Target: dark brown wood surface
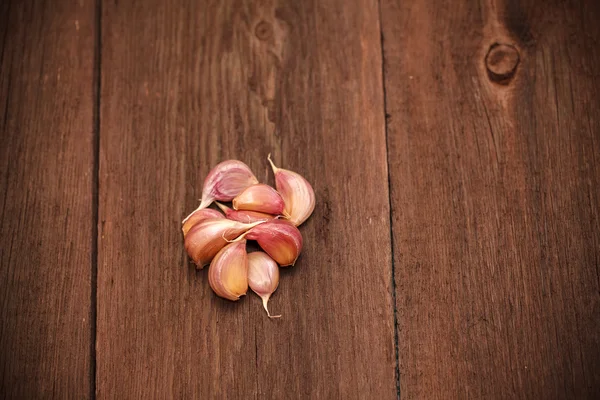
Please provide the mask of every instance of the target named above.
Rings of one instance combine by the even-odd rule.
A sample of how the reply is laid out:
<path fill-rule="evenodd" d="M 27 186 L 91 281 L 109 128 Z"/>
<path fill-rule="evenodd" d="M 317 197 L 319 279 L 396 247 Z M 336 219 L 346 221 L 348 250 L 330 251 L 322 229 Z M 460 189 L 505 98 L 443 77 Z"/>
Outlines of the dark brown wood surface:
<path fill-rule="evenodd" d="M 372 398 L 393 398 L 396 394 L 392 282 L 379 18 L 376 1 L 274 2 L 198 2 L 182 0 L 146 3 L 120 2 L 103 4 L 100 154 L 100 228 L 98 282 L 97 397 L 114 398 L 124 392 L 135 398 L 351 398 L 359 394 Z M 250 293 L 237 304 L 216 297 L 208 286 L 207 271 L 196 271 L 183 250 L 179 221 L 196 206 L 205 175 L 220 160 L 235 158 L 247 162 L 262 182 L 274 182 L 266 158 L 270 152 L 278 165 L 302 173 L 313 185 L 318 199 L 314 216 L 302 226 L 305 246 L 296 265 L 283 271 L 279 289 L 271 300 L 271 310 L 283 316 L 280 320 L 268 320 L 258 297 Z"/>
<path fill-rule="evenodd" d="M 0 110 L 2 114 L 0 160 L 0 398 L 136 398 L 495 399 L 591 399 L 600 396 L 600 142 L 599 7 L 592 1 L 309 0 L 232 0 L 70 1 L 39 2 L 14 0 L 0 3 Z M 305 248 L 295 267 L 282 270 L 280 287 L 270 302 L 271 311 L 284 317 L 270 321 L 253 293 L 234 304 L 216 297 L 208 287 L 207 270 L 196 271 L 184 252 L 179 221 L 198 204 L 204 177 L 217 162 L 234 157 L 247 162 L 261 181 L 274 184 L 266 159 L 269 152 L 279 166 L 300 172 L 313 184 L 318 199 L 314 215 L 301 227 Z"/>
<path fill-rule="evenodd" d="M 93 144 L 94 4 L 88 1 L 63 1 L 59 3 L 28 1 L 9 1 L 0 3 L 0 132 L 0 323 L 0 398 L 28 399 L 41 398 L 86 398 L 92 394 L 92 339 L 91 298 L 93 203 Z"/>
<path fill-rule="evenodd" d="M 600 190 L 600 100 L 598 6 L 590 2 L 483 1 L 475 2 L 421 0 L 404 2 L 382 1 L 382 11 L 391 185 L 402 399 L 500 398 L 563 399 L 597 398 L 600 393 L 600 297 L 598 277 L 600 230 L 598 217 Z"/>

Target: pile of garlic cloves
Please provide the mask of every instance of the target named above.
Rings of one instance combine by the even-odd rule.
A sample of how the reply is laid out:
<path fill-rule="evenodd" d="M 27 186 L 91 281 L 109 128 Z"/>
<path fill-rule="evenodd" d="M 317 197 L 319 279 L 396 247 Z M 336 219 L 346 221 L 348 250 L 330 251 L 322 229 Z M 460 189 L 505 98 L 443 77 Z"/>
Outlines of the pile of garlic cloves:
<path fill-rule="evenodd" d="M 182 221 L 185 249 L 198 268 L 210 265 L 208 273 L 209 284 L 217 295 L 228 300 L 236 301 L 246 294 L 249 286 L 262 299 L 264 308 L 271 319 L 280 315 L 271 315 L 267 305 L 270 297 L 279 285 L 279 267 L 293 266 L 302 249 L 302 236 L 297 227 L 310 217 L 315 207 L 315 195 L 310 183 L 298 173 L 274 166 L 269 154 L 268 160 L 275 176 L 276 188 L 260 183 L 247 165 L 237 159 L 222 162 L 213 168 L 204 181 L 200 206 Z M 247 253 L 247 240 L 255 240 L 262 251 Z M 208 208 L 213 202 L 222 212 Z M 222 203 L 231 201 L 233 209 Z"/>

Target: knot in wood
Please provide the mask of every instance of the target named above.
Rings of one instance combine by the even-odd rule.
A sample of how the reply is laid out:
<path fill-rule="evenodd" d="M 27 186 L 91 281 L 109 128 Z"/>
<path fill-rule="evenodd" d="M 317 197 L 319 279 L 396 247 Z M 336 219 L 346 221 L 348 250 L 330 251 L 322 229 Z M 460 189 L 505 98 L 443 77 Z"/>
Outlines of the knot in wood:
<path fill-rule="evenodd" d="M 272 25 L 268 22 L 264 21 L 261 21 L 256 25 L 255 30 L 255 34 L 258 39 L 262 41 L 266 41 L 270 39 L 273 35 L 273 29 Z"/>
<path fill-rule="evenodd" d="M 507 44 L 494 43 L 490 48 L 485 58 L 485 64 L 489 79 L 496 83 L 507 84 L 514 76 L 520 61 L 520 56 L 518 51 L 514 46 Z"/>

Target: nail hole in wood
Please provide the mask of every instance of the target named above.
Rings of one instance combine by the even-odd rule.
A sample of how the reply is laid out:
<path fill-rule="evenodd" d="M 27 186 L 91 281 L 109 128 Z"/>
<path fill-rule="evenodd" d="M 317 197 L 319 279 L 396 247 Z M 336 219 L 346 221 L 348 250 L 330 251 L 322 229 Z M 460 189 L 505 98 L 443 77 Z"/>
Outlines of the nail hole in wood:
<path fill-rule="evenodd" d="M 511 81 L 515 74 L 520 60 L 520 56 L 518 50 L 513 46 L 508 44 L 494 43 L 490 48 L 485 58 L 485 64 L 489 79 L 496 83 L 506 85 Z"/>

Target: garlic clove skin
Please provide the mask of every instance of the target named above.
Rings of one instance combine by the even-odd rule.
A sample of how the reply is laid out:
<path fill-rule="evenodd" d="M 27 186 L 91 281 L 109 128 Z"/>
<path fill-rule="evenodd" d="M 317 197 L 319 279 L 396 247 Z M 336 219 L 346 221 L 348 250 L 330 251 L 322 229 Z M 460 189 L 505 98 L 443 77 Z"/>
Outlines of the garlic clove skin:
<path fill-rule="evenodd" d="M 278 286 L 279 282 L 279 267 L 273 259 L 265 253 L 260 251 L 248 254 L 248 283 L 251 289 L 262 299 L 264 308 L 269 318 L 278 318 L 282 315 L 271 315 L 268 309 L 268 303 L 270 296 L 274 293 Z"/>
<path fill-rule="evenodd" d="M 234 210 L 230 208 L 219 202 L 215 202 L 217 205 L 223 212 L 227 218 L 232 220 L 246 223 L 250 223 L 260 221 L 265 221 L 274 219 L 277 216 L 269 214 L 254 211 L 242 210 Z"/>
<path fill-rule="evenodd" d="M 231 241 L 250 229 L 264 222 L 263 221 L 247 224 L 223 218 L 209 218 L 198 223 L 190 229 L 184 240 L 185 249 L 190 257 L 196 264 L 199 269 L 210 263 L 217 253 Z"/>
<path fill-rule="evenodd" d="M 244 210 L 253 211 L 276 215 L 282 214 L 284 210 L 285 206 L 284 200 L 276 190 L 270 186 L 265 184 L 257 184 L 247 188 L 241 193 L 233 199 L 233 208 L 236 210 Z"/>
<path fill-rule="evenodd" d="M 300 254 L 302 247 L 303 240 L 300 232 L 296 226 L 287 220 L 274 219 L 258 225 L 247 231 L 244 235 L 245 239 L 256 240 L 261 248 L 282 267 L 285 266 L 293 265 Z"/>
<path fill-rule="evenodd" d="M 246 249 L 246 240 L 240 240 L 240 241 L 227 244 L 215 256 L 210 265 L 208 273 L 209 284 L 215 293 L 219 296 L 228 300 L 237 301 L 242 296 L 246 294 L 248 289 L 248 259 Z"/>
<path fill-rule="evenodd" d="M 238 160 L 228 160 L 220 163 L 213 168 L 205 179 L 203 187 L 201 203 L 196 211 L 208 207 L 214 200 L 225 201 L 230 201 L 248 187 L 258 183 L 258 181 L 248 166 L 244 163 Z M 191 217 L 192 213 L 182 221 L 184 223 Z"/>
<path fill-rule="evenodd" d="M 289 216 L 289 221 L 298 226 L 308 219 L 314 210 L 315 206 L 315 196 L 313 188 L 307 180 L 298 173 L 288 170 L 276 167 L 272 161 L 269 153 L 268 159 L 274 173 L 275 177 L 277 191 L 279 192 L 285 203 L 285 214 Z"/>
<path fill-rule="evenodd" d="M 226 217 L 218 211 L 211 209 L 206 208 L 206 209 L 197 210 L 191 214 L 187 220 L 183 224 L 182 229 L 184 237 L 185 237 L 191 228 L 198 223 L 206 219 L 213 218 L 219 218 L 223 219 Z"/>

